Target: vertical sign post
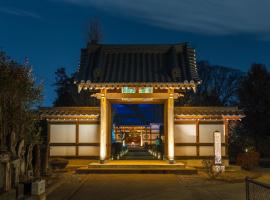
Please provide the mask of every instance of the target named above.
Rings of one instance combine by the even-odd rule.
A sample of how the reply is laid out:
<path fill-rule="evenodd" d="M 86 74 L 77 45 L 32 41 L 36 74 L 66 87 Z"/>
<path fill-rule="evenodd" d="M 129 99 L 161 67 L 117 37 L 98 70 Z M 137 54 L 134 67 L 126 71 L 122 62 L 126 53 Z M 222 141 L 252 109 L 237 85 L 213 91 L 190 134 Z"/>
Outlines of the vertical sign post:
<path fill-rule="evenodd" d="M 221 147 L 221 132 L 217 131 L 215 131 L 214 134 L 214 164 L 217 165 L 221 165 L 222 163 Z"/>

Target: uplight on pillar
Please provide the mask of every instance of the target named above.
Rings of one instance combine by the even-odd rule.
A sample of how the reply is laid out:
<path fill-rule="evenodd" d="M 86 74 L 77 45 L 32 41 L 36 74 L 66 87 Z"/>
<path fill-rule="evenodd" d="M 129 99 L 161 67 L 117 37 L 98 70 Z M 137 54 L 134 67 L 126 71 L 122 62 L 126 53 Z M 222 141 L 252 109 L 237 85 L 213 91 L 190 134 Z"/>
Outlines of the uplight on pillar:
<path fill-rule="evenodd" d="M 105 89 L 101 91 L 101 100 L 100 104 L 101 108 L 100 115 L 100 163 L 104 163 L 106 159 L 106 150 L 107 132 L 107 104 L 106 95 L 106 91 Z"/>
<path fill-rule="evenodd" d="M 167 101 L 167 115 L 168 133 L 168 158 L 170 164 L 175 163 L 174 156 L 174 93 L 173 89 L 169 89 L 169 97 Z"/>

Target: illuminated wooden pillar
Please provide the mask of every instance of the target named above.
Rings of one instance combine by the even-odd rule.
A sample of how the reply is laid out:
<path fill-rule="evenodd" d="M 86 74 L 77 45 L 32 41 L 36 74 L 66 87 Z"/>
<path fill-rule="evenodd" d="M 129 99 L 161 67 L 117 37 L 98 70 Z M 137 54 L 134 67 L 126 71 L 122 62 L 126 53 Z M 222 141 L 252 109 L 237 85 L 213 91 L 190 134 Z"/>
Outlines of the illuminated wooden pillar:
<path fill-rule="evenodd" d="M 167 101 L 167 127 L 168 145 L 168 157 L 169 163 L 173 163 L 175 162 L 174 159 L 174 90 L 172 89 L 168 89 L 169 97 Z"/>
<path fill-rule="evenodd" d="M 197 118 L 196 123 L 196 153 L 198 157 L 200 155 L 199 142 L 200 144 L 199 139 L 200 136 L 199 131 L 199 121 Z"/>
<path fill-rule="evenodd" d="M 141 138 L 140 145 L 142 148 L 143 144 L 143 131 L 141 127 Z"/>
<path fill-rule="evenodd" d="M 107 155 L 107 148 L 106 150 L 107 144 L 107 108 L 106 89 L 102 89 L 101 91 L 100 108 L 100 163 L 104 163 Z"/>

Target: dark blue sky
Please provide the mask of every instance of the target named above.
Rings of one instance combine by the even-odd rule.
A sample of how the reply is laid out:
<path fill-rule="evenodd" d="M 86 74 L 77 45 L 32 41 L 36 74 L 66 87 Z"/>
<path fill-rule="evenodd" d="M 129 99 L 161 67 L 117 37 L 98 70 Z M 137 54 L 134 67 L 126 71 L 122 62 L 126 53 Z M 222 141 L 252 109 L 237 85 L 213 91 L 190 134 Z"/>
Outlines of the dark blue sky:
<path fill-rule="evenodd" d="M 164 118 L 163 113 L 164 107 L 163 109 L 163 104 L 112 104 L 112 112 L 113 122 L 111 122 L 117 126 L 122 125 L 150 125 L 150 123 L 154 123 L 163 124 L 163 120 Z"/>
<path fill-rule="evenodd" d="M 263 63 L 270 67 L 270 25 L 268 21 L 270 17 L 270 1 L 261 0 L 259 5 L 253 0 L 230 0 L 224 1 L 208 0 L 181 1 L 175 0 L 168 1 L 158 0 L 139 0 L 135 1 L 127 0 L 47 0 L 40 1 L 32 0 L 14 0 L 8 1 L 0 0 L 0 49 L 4 51 L 12 58 L 22 62 L 27 55 L 38 81 L 44 81 L 45 85 L 43 105 L 50 106 L 55 97 L 53 85 L 54 79 L 54 72 L 59 67 L 66 67 L 69 73 L 74 72 L 79 62 L 80 48 L 85 47 L 87 25 L 92 18 L 98 17 L 102 25 L 103 37 L 103 43 L 174 43 L 188 41 L 196 50 L 198 59 L 208 60 L 212 63 L 240 69 L 246 71 L 253 62 Z"/>

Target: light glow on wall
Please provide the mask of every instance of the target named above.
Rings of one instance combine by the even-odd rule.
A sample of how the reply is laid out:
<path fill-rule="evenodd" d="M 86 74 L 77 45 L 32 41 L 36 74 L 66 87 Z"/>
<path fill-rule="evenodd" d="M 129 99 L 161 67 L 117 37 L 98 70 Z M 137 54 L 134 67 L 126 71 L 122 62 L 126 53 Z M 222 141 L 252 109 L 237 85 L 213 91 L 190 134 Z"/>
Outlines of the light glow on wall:
<path fill-rule="evenodd" d="M 214 142 L 213 133 L 214 131 L 218 131 L 223 134 L 221 136 L 222 142 L 225 142 L 224 131 L 224 125 L 222 124 L 200 124 L 199 126 L 200 138 L 200 142 L 203 143 L 212 143 Z"/>
<path fill-rule="evenodd" d="M 51 124 L 50 127 L 50 143 L 75 143 L 76 141 L 76 125 L 74 124 Z"/>
<path fill-rule="evenodd" d="M 99 143 L 100 139 L 99 137 L 100 135 L 99 128 L 101 127 L 97 124 L 80 124 L 79 127 L 79 143 Z"/>
<path fill-rule="evenodd" d="M 178 143 L 196 143 L 196 125 L 194 124 L 175 124 L 174 134 L 175 136 L 175 142 Z"/>

